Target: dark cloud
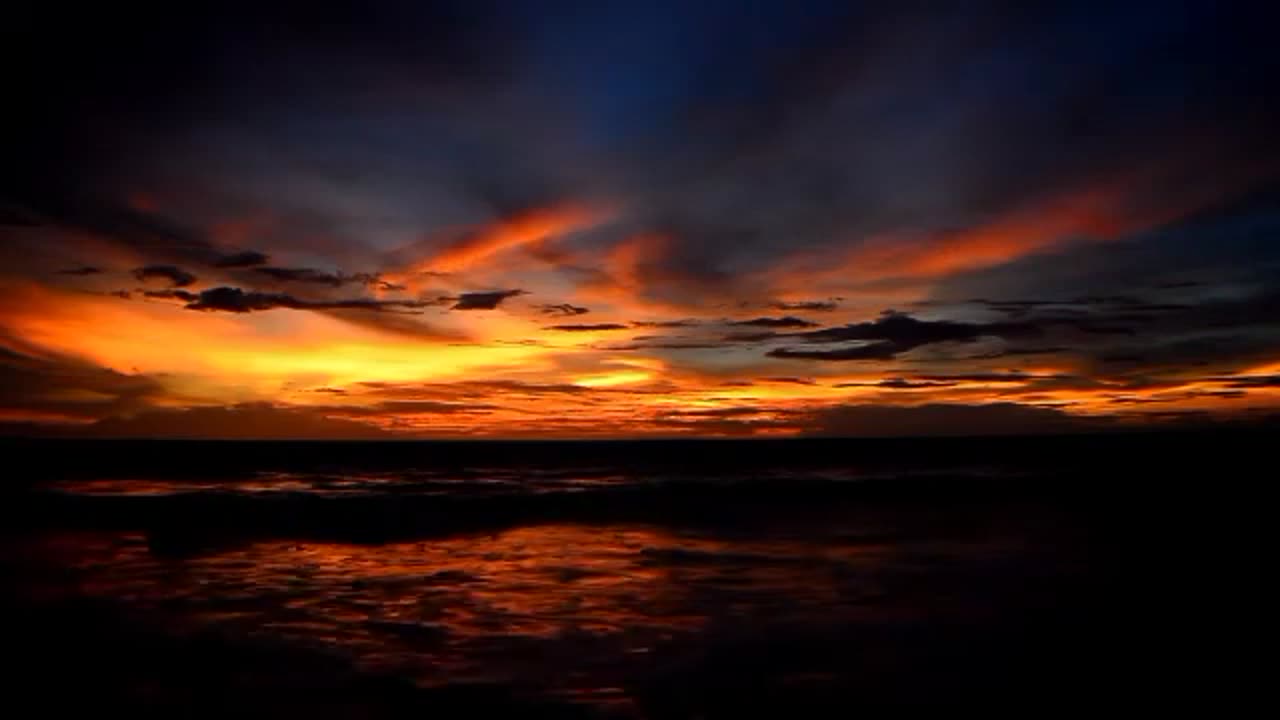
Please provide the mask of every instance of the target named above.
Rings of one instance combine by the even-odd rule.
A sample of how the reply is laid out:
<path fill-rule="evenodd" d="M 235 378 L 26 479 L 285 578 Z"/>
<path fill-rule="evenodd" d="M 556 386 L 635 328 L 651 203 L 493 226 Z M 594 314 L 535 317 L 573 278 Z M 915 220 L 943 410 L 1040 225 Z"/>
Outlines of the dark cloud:
<path fill-rule="evenodd" d="M 634 327 L 643 328 L 652 328 L 673 329 L 691 327 L 700 324 L 698 320 L 692 319 L 681 319 L 683 320 L 665 321 L 634 321 L 631 323 Z"/>
<path fill-rule="evenodd" d="M 1086 295 L 1074 298 L 1070 302 L 1075 304 L 1090 305 L 1116 305 L 1131 306 L 1143 304 L 1144 301 L 1133 295 Z"/>
<path fill-rule="evenodd" d="M 776 348 L 767 352 L 766 356 L 782 359 L 813 360 L 822 361 L 850 361 L 887 360 L 895 358 L 903 349 L 891 342 L 876 342 L 864 345 L 848 347 L 830 350 L 811 350 L 788 348 Z"/>
<path fill-rule="evenodd" d="M 1129 296 L 1087 296 L 1065 300 L 974 300 L 970 302 L 1016 318 L 1037 317 L 1043 322 L 1056 321 L 1066 324 L 1078 323 L 1079 327 L 1088 331 L 1092 328 L 1084 322 L 1092 317 L 1103 316 L 1113 319 L 1122 318 L 1132 321 L 1148 321 L 1147 314 L 1183 311 L 1192 308 L 1190 304 L 1152 301 Z"/>
<path fill-rule="evenodd" d="M 1229 387 L 1245 389 L 1260 388 L 1280 388 L 1280 375 L 1264 375 L 1262 376 L 1243 376 L 1220 378 L 1214 378 L 1215 381 L 1228 383 Z"/>
<path fill-rule="evenodd" d="M 218 311 L 244 313 L 282 308 L 300 310 L 362 310 L 375 311 L 394 310 L 409 311 L 437 304 L 433 301 L 411 301 L 364 299 L 355 299 L 324 301 L 303 300 L 287 294 L 249 291 L 233 287 L 222 286 L 202 291 L 187 305 L 187 309 L 203 311 Z"/>
<path fill-rule="evenodd" d="M 381 417 L 405 414 L 431 414 L 436 415 L 483 414 L 499 408 L 498 406 L 486 403 L 472 403 L 429 400 L 387 400 L 365 405 L 353 406 L 349 405 L 309 408 L 310 412 L 318 412 L 333 416 L 356 417 Z"/>
<path fill-rule="evenodd" d="M 269 266 L 267 267 L 255 267 L 254 271 L 278 281 L 287 282 L 319 284 L 337 288 L 352 283 L 367 285 L 378 281 L 375 276 L 363 273 L 353 274 L 333 273 L 310 268 L 290 268 Z"/>
<path fill-rule="evenodd" d="M 482 292 L 463 293 L 459 295 L 451 309 L 456 310 L 490 310 L 495 309 L 507 299 L 521 295 L 526 294 L 525 290 L 514 289 L 504 291 Z"/>
<path fill-rule="evenodd" d="M 778 302 L 772 303 L 771 307 L 778 310 L 788 311 L 830 312 L 836 310 L 839 306 L 837 302 L 831 301 L 803 301 L 801 302 Z"/>
<path fill-rule="evenodd" d="M 1165 392 L 1156 395 L 1142 396 L 1123 396 L 1111 398 L 1109 402 L 1113 404 L 1146 405 L 1156 405 L 1183 402 L 1200 398 L 1212 398 L 1224 400 L 1234 400 L 1247 397 L 1249 393 L 1242 389 L 1224 389 L 1222 390 L 1188 390 Z"/>
<path fill-rule="evenodd" d="M 629 345 L 612 345 L 599 347 L 599 350 L 613 350 L 630 352 L 640 350 L 724 350 L 722 343 L 692 340 L 679 336 L 636 336 Z"/>
<path fill-rule="evenodd" d="M 107 185 L 100 187 L 90 185 L 93 179 L 102 180 L 87 171 L 72 182 L 87 184 L 84 188 L 46 187 L 35 181 L 19 186 L 22 192 L 48 191 L 48 195 L 39 197 L 33 201 L 49 219 L 44 228 L 56 233 L 69 231 L 78 236 L 103 241 L 123 247 L 132 255 L 140 255 L 159 267 L 179 267 L 188 263 L 207 264 L 219 255 L 198 228 L 182 220 L 130 208 L 119 201 L 119 188 L 112 186 L 110 177 L 104 181 Z M 62 179 L 53 179 L 54 185 L 61 186 Z M 36 234 L 32 238 L 42 240 L 45 236 Z M 85 158 L 74 158 L 78 162 L 84 162 Z M 0 182 L 6 178 L 0 171 Z"/>
<path fill-rule="evenodd" d="M 574 305 L 567 303 L 556 304 L 541 305 L 537 308 L 542 314 L 565 316 L 577 316 L 589 313 L 589 308 Z"/>
<path fill-rule="evenodd" d="M 783 317 L 761 317 L 748 320 L 731 322 L 729 325 L 771 328 L 792 328 L 815 327 L 819 324 L 791 316 Z"/>
<path fill-rule="evenodd" d="M 149 290 L 143 292 L 144 297 L 154 299 L 168 299 L 179 300 L 188 303 L 193 303 L 198 301 L 200 296 L 198 293 L 177 289 L 159 290 L 155 291 Z"/>
<path fill-rule="evenodd" d="M 270 261 L 270 257 L 265 253 L 254 251 L 244 251 L 222 256 L 214 260 L 212 265 L 221 268 L 239 268 L 252 267 L 264 265 Z"/>
<path fill-rule="evenodd" d="M 57 274 L 76 276 L 85 276 L 102 274 L 103 270 L 94 266 L 82 266 L 78 267 L 59 270 Z"/>
<path fill-rule="evenodd" d="M 23 352 L 20 341 L 0 335 L 0 409 L 31 415 L 35 422 L 86 422 L 114 414 L 135 412 L 162 395 L 162 388 L 154 379 L 140 374 L 127 374 L 96 366 L 74 358 Z"/>
<path fill-rule="evenodd" d="M 1160 425 L 1196 425 L 1205 426 L 1209 424 L 1212 419 L 1211 413 L 1204 410 L 1169 410 L 1165 411 L 1145 411 L 1131 417 Z"/>
<path fill-rule="evenodd" d="M 953 382 L 921 380 L 914 380 L 898 377 L 872 382 L 851 382 L 839 383 L 834 386 L 839 388 L 852 387 L 870 387 L 888 389 L 931 389 L 953 387 L 958 383 Z"/>
<path fill-rule="evenodd" d="M 728 343 L 754 343 L 763 342 L 786 337 L 785 335 L 771 331 L 764 331 L 762 332 L 744 332 L 730 333 L 722 336 L 722 341 Z"/>
<path fill-rule="evenodd" d="M 219 407 L 153 410 L 128 417 L 112 417 L 101 420 L 82 430 L 80 434 L 101 437 L 124 438 L 206 438 L 231 439 L 372 439 L 389 437 L 388 433 L 365 423 L 326 416 L 324 412 L 302 408 L 277 407 L 269 404 L 256 403 Z"/>
<path fill-rule="evenodd" d="M 1085 333 L 1097 335 L 1118 335 L 1133 336 L 1138 333 L 1134 328 L 1122 326 L 1084 323 L 1076 323 L 1072 326 Z"/>
<path fill-rule="evenodd" d="M 1012 298 L 1054 295 L 1076 299 L 1075 310 L 1088 311 L 1079 318 L 1116 324 L 1116 315 L 1129 314 L 1132 321 L 1145 314 L 1154 316 L 1150 321 L 1170 326 L 1187 322 L 1215 307 L 1221 320 L 1230 312 L 1232 321 L 1249 323 L 1272 316 L 1266 307 L 1270 293 L 1258 290 L 1275 287 L 1280 259 L 1280 249 L 1261 239 L 1280 231 L 1280 189 L 1209 215 L 1177 220 L 1133 237 L 1123 243 L 1087 244 L 1065 247 L 1058 252 L 1028 256 L 1002 266 L 960 274 L 943 282 L 935 294 L 942 300 L 983 292 Z M 1188 284 L 1184 279 L 1189 268 L 1205 279 Z M 1068 303 L 1055 303 L 1061 307 L 1046 310 L 1050 317 Z M 1165 276 L 1180 278 L 1164 284 L 1158 279 Z M 1087 287 L 1093 292 L 1081 295 L 1077 289 Z"/>
<path fill-rule="evenodd" d="M 919 376 L 919 380 L 955 383 L 969 382 L 978 383 L 1021 383 L 1037 379 L 1052 378 L 1058 378 L 1062 376 L 1054 376 L 1038 375 L 1014 371 L 999 373 L 967 373 L 945 374 L 934 374 Z"/>
<path fill-rule="evenodd" d="M 812 434 L 859 437 L 1029 435 L 1093 430 L 1106 427 L 1106 423 L 1074 417 L 1056 409 L 1011 403 L 975 404 L 931 404 L 916 406 L 862 405 L 839 406 L 818 411 L 809 419 Z"/>
<path fill-rule="evenodd" d="M 573 332 L 582 332 L 603 331 L 624 330 L 629 329 L 628 325 L 613 323 L 600 323 L 596 324 L 567 324 L 547 326 L 547 329 L 560 331 Z"/>
<path fill-rule="evenodd" d="M 1033 324 L 1051 331 L 1071 331 L 1088 336 L 1133 336 L 1162 322 L 1165 315 L 1184 313 L 1195 309 L 1195 305 L 1183 303 L 1154 302 L 1132 296 L 1085 296 L 1066 300 L 974 300 L 970 302 L 1007 315 L 1023 323 Z"/>
<path fill-rule="evenodd" d="M 787 384 L 793 384 L 811 386 L 818 384 L 812 378 L 790 377 L 765 377 L 757 379 L 760 382 L 765 382 Z"/>
<path fill-rule="evenodd" d="M 993 310 L 1013 315 L 1022 315 L 1038 308 L 1063 306 L 1073 304 L 1065 301 L 1039 300 L 991 300 L 979 298 L 967 301 L 972 304 L 983 305 Z M 934 302 L 924 303 L 930 307 L 937 307 L 946 303 Z"/>
<path fill-rule="evenodd" d="M 1019 348 L 1007 348 L 994 353 L 979 356 L 973 359 L 997 359 L 1005 357 L 1038 356 L 1043 355 L 1056 355 L 1070 352 L 1072 348 L 1062 347 L 1021 347 Z"/>
<path fill-rule="evenodd" d="M 1141 322 L 1128 325 L 1120 321 L 1135 319 L 1118 312 L 1099 314 L 1083 328 L 1077 324 L 1030 316 L 1024 321 L 1043 324 L 1055 331 L 1075 331 L 1076 337 L 1062 337 L 1074 344 L 1065 353 L 1095 372 L 1167 371 L 1209 368 L 1224 372 L 1273 359 L 1280 350 L 1280 294 L 1271 289 L 1272 285 L 1225 288 L 1183 308 L 1155 313 Z"/>
<path fill-rule="evenodd" d="M 222 286 L 200 292 L 196 298 L 187 305 L 187 309 L 206 311 L 221 311 L 241 313 L 270 310 L 277 308 L 304 309 L 306 307 L 303 302 L 289 295 L 274 293 L 247 292 L 239 288 Z"/>
<path fill-rule="evenodd" d="M 1097 359 L 1099 363 L 1106 364 L 1136 365 L 1145 362 L 1146 358 L 1140 354 L 1111 354 L 1109 355 L 1104 355 Z"/>
<path fill-rule="evenodd" d="M 835 361 L 844 360 L 884 360 L 926 345 L 947 342 L 972 342 L 984 337 L 1010 339 L 1039 335 L 1042 331 L 1038 326 L 1028 323 L 973 323 L 919 320 L 909 315 L 887 310 L 881 317 L 874 321 L 803 333 L 787 334 L 785 338 L 810 343 L 859 342 L 863 344 L 832 350 L 814 350 L 791 348 L 777 348 L 766 354 L 775 358 Z"/>
<path fill-rule="evenodd" d="M 804 333 L 793 334 L 788 337 L 806 342 L 815 343 L 858 341 L 883 341 L 908 349 L 940 342 L 969 342 L 981 337 L 1018 338 L 1039 335 L 1041 331 L 1040 327 L 1027 323 L 968 323 L 964 322 L 919 320 L 910 315 L 890 310 L 885 312 L 877 320 Z"/>
<path fill-rule="evenodd" d="M 196 276 L 176 266 L 170 265 L 151 265 L 134 269 L 133 276 L 140 281 L 146 281 L 154 279 L 166 280 L 174 287 L 186 287 L 194 284 L 197 280 Z"/>

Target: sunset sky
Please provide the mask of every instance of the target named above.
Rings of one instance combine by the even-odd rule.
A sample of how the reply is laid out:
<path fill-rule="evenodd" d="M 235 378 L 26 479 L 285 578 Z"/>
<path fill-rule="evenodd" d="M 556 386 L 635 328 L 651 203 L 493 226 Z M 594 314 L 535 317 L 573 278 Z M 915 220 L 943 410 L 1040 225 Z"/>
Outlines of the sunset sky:
<path fill-rule="evenodd" d="M 47 2 L 5 13 L 3 167 L 0 171 L 0 433 L 226 437 L 588 437 L 1019 432 L 1261 419 L 1280 411 L 1280 125 L 1273 27 L 1235 3 L 960 3 L 737 2 L 535 2 L 241 3 L 177 6 L 166 17 L 104 5 L 85 11 Z"/>

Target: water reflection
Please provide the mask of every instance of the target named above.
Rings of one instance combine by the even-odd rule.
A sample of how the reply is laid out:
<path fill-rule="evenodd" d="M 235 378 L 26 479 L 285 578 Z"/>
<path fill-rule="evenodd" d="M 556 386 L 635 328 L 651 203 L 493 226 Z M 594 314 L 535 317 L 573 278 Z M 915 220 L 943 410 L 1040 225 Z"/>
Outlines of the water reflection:
<path fill-rule="evenodd" d="M 658 486 L 695 483 L 710 486 L 732 486 L 744 483 L 793 482 L 802 477 L 806 482 L 848 482 L 888 479 L 962 476 L 975 473 L 985 477 L 1017 474 L 1007 469 L 985 468 L 931 468 L 919 471 L 897 470 L 879 472 L 851 467 L 834 468 L 821 471 L 807 471 L 801 474 L 786 468 L 758 468 L 746 475 L 734 473 L 690 473 L 683 470 L 669 474 L 621 471 L 616 467 L 574 467 L 569 469 L 473 466 L 409 469 L 382 472 L 338 469 L 322 472 L 261 471 L 237 475 L 200 477 L 130 477 L 65 479 L 49 483 L 47 487 L 62 494 L 107 497 L 197 494 L 249 494 L 295 493 L 334 496 L 371 493 L 472 495 L 568 492 L 632 485 Z"/>
<path fill-rule="evenodd" d="M 58 493 L 75 496 L 102 497 L 129 497 L 207 494 L 222 495 L 266 495 L 287 493 L 334 497 L 388 493 L 424 495 L 479 495 L 573 491 L 617 486 L 634 479 L 607 469 L 576 469 L 570 472 L 548 470 L 536 471 L 495 468 L 466 468 L 386 472 L 341 472 L 331 473 L 258 472 L 244 476 L 197 478 L 100 478 L 64 480 L 50 483 L 48 487 Z"/>
<path fill-rule="evenodd" d="M 673 533 L 646 527 L 590 527 L 557 525 L 519 528 L 497 534 L 371 546 L 273 541 L 180 561 L 157 559 L 138 536 L 66 538 L 58 550 L 82 575 L 84 592 L 123 600 L 135 608 L 169 611 L 189 623 L 210 624 L 241 634 L 263 634 L 348 652 L 361 666 L 410 674 L 424 685 L 477 681 L 520 683 L 599 703 L 621 699 L 627 679 L 645 671 L 654 650 L 719 625 L 765 620 L 774 624 L 820 617 L 826 624 L 869 611 L 880 590 L 876 571 L 892 553 L 888 547 L 829 538 L 820 543 L 790 539 L 728 541 L 705 535 Z"/>

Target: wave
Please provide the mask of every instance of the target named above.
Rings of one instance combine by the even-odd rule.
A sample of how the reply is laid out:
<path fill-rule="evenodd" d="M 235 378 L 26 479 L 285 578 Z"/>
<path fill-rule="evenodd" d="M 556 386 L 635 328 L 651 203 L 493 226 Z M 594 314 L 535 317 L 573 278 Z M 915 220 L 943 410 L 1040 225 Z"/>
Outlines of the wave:
<path fill-rule="evenodd" d="M 347 479 L 348 490 L 334 494 L 312 479 L 304 483 L 295 478 L 264 491 L 262 481 L 217 483 L 91 482 L 81 485 L 61 483 L 26 494 L 15 506 L 13 522 L 41 527 L 144 531 L 154 552 L 166 554 L 195 553 L 213 546 L 265 538 L 292 538 L 367 543 L 493 531 L 524 525 L 558 523 L 592 524 L 635 523 L 675 527 L 708 527 L 731 531 L 736 526 L 793 525 L 807 517 L 894 505 L 941 507 L 979 503 L 1010 504 L 1048 495 L 1070 495 L 1079 486 L 1047 475 L 930 473 L 894 474 L 849 478 L 793 473 L 786 477 L 694 478 L 648 478 L 638 482 L 573 486 L 529 484 L 499 490 L 486 483 L 456 483 L 443 490 L 434 482 Z"/>

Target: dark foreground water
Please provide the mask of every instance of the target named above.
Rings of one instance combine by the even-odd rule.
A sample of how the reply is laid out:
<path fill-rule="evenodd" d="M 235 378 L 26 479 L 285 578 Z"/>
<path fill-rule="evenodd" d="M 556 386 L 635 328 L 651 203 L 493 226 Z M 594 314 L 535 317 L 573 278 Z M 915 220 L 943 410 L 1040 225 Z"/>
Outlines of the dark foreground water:
<path fill-rule="evenodd" d="M 1123 666 L 1136 649 L 1124 596 L 1116 567 L 1146 512 L 1161 513 L 1152 493 L 1173 497 L 1180 478 L 1222 465 L 1204 453 L 1248 454 L 1268 445 L 1269 438 L 1136 436 L 1002 440 L 595 443 L 10 443 L 4 449 L 22 474 L 6 491 L 4 560 L 10 658 L 23 658 L 12 685 L 38 695 L 43 708 L 59 711 L 88 701 L 98 711 L 201 715 L 642 717 L 842 716 L 872 705 L 954 704 L 1020 708 L 1092 706 L 1125 685 Z"/>

